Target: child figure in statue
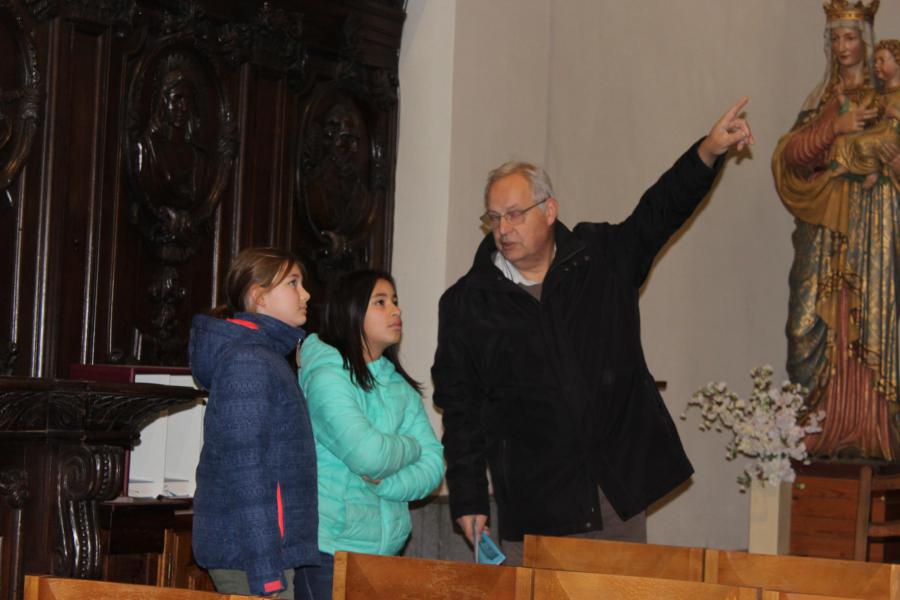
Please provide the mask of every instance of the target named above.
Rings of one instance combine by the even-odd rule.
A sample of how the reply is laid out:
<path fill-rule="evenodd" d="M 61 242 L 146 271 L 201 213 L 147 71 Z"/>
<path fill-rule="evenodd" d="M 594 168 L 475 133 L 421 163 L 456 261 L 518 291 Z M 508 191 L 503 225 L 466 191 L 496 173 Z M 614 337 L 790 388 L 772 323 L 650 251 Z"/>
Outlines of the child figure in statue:
<path fill-rule="evenodd" d="M 874 66 L 876 76 L 881 84 L 881 91 L 874 99 L 873 104 L 878 110 L 879 118 L 873 127 L 854 134 L 839 136 L 834 145 L 832 159 L 835 165 L 832 171 L 833 176 L 838 176 L 848 173 L 865 177 L 862 187 L 867 190 L 873 187 L 882 173 L 891 175 L 881 159 L 882 147 L 889 142 L 900 142 L 900 64 L 900 40 L 883 40 L 876 45 Z M 843 94 L 840 99 L 842 105 L 841 113 L 846 112 L 845 107 L 849 104 Z"/>

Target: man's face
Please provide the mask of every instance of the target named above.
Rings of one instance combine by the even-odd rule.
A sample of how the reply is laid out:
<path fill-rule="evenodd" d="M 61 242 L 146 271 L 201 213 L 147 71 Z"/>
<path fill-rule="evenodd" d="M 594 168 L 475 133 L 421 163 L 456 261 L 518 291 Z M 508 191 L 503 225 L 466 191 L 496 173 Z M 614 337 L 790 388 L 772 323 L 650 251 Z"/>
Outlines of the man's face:
<path fill-rule="evenodd" d="M 540 262 L 547 254 L 553 246 L 553 224 L 556 218 L 556 202 L 551 198 L 544 205 L 546 212 L 537 207 L 527 211 L 524 215 L 524 221 L 516 226 L 503 217 L 493 231 L 493 235 L 496 246 L 503 256 L 520 270 L 527 269 Z M 491 187 L 488 194 L 487 211 L 504 215 L 510 211 L 527 209 L 535 204 L 530 181 L 518 172 L 497 180 Z"/>

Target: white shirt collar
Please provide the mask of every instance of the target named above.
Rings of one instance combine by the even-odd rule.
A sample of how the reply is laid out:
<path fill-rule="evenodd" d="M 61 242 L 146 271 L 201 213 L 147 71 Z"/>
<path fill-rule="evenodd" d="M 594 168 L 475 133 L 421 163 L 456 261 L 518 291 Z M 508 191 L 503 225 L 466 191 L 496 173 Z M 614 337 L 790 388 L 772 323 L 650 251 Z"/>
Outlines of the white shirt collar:
<path fill-rule="evenodd" d="M 543 282 L 534 281 L 527 278 L 509 261 L 498 251 L 493 252 L 493 263 L 507 279 L 518 285 L 529 286 L 533 286 L 538 285 Z M 554 254 L 555 256 L 555 247 Z"/>

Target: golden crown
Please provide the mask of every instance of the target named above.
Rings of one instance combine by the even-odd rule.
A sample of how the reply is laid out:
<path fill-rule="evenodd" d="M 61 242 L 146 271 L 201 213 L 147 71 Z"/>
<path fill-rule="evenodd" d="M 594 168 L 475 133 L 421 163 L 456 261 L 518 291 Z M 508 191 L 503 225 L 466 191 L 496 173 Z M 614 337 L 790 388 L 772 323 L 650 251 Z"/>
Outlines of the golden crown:
<path fill-rule="evenodd" d="M 880 0 L 823 0 L 823 7 L 827 17 L 827 22 L 850 20 L 864 20 L 871 24 L 879 7 Z"/>

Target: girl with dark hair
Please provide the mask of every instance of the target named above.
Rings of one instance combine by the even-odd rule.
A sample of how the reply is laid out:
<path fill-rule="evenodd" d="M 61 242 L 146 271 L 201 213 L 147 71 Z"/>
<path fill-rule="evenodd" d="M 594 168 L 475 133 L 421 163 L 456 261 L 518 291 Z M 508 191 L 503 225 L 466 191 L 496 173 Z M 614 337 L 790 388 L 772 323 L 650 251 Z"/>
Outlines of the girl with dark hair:
<path fill-rule="evenodd" d="M 300 383 L 308 400 L 316 446 L 318 471 L 319 547 L 322 553 L 322 567 L 308 570 L 314 599 L 331 598 L 334 552 L 341 550 L 390 556 L 400 551 L 412 530 L 407 502 L 425 497 L 438 486 L 443 474 L 443 453 L 425 413 L 417 383 L 400 365 L 397 348 L 402 336 L 402 320 L 393 278 L 387 273 L 369 270 L 353 272 L 338 282 L 327 305 L 320 334 L 307 337 L 300 352 Z"/>
<path fill-rule="evenodd" d="M 295 574 L 297 598 L 310 598 L 301 567 L 318 565 L 316 471 L 315 450 L 307 407 L 294 372 L 285 355 L 294 351 L 305 334 L 300 326 L 305 323 L 309 293 L 304 289 L 301 263 L 294 254 L 274 248 L 250 248 L 241 252 L 231 264 L 225 286 L 226 304 L 215 308 L 212 315 L 197 315 L 191 324 L 190 359 L 193 376 L 210 393 L 204 419 L 204 441 L 197 472 L 197 485 L 193 505 L 193 549 L 197 562 L 208 569 L 219 593 L 276 595 L 293 599 Z"/>

